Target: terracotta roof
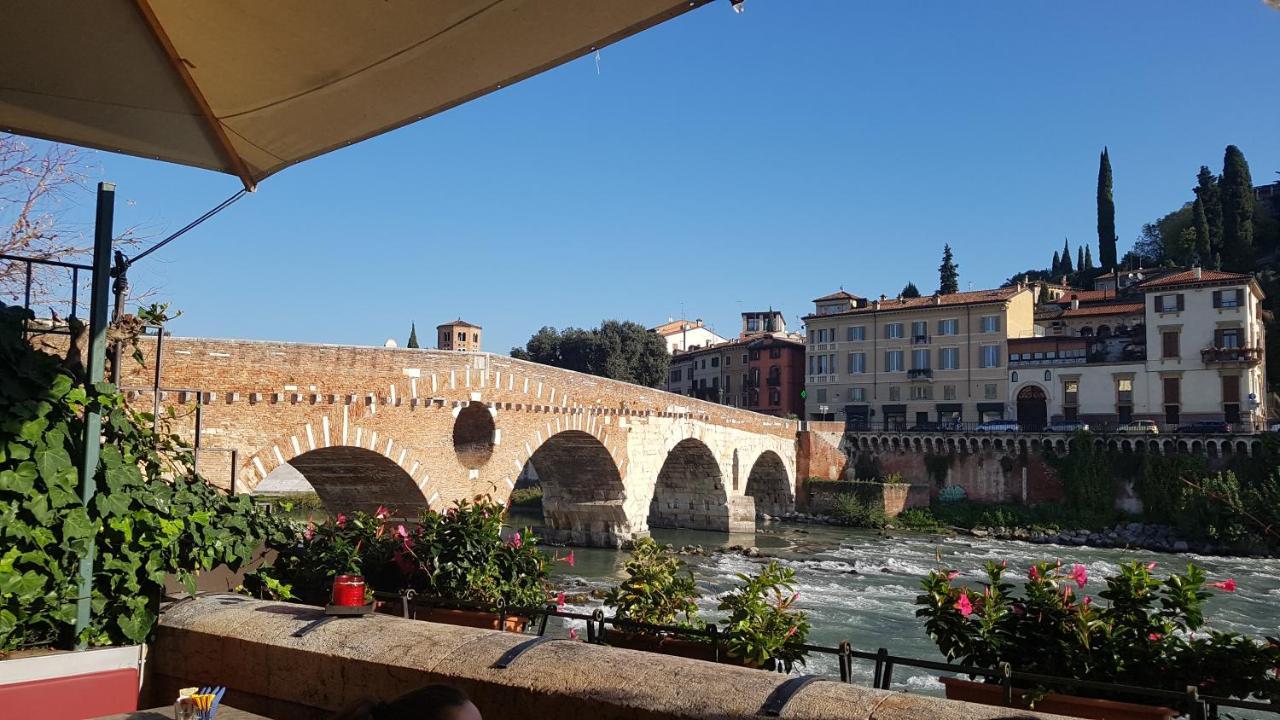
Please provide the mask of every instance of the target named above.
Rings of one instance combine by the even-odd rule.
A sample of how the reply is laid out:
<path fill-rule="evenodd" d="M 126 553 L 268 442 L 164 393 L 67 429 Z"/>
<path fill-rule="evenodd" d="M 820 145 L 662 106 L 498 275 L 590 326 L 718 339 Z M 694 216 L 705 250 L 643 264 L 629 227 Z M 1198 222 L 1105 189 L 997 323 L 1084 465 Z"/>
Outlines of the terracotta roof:
<path fill-rule="evenodd" d="M 1199 278 L 1194 275 L 1196 271 L 1192 269 L 1166 275 L 1138 284 L 1143 289 L 1181 285 L 1191 285 L 1205 283 L 1222 283 L 1226 282 L 1245 283 L 1249 282 L 1252 278 L 1250 274 L 1203 269 Z"/>
<path fill-rule="evenodd" d="M 853 299 L 855 300 L 866 299 L 859 296 L 851 294 L 843 290 L 842 290 L 814 299 L 813 302 L 820 302 L 841 299 Z"/>
<path fill-rule="evenodd" d="M 437 326 L 437 329 L 448 327 L 467 327 L 479 329 L 483 327 L 468 322 L 459 318 L 454 321 L 447 322 Z"/>
<path fill-rule="evenodd" d="M 937 296 L 924 296 L 917 298 L 889 299 L 880 302 L 879 312 L 886 312 L 902 310 L 923 309 L 939 306 L 955 306 L 1004 302 L 1022 292 L 1028 292 L 1027 288 L 1019 288 L 1015 286 L 988 290 L 970 291 Z M 837 313 L 829 313 L 824 315 L 810 314 L 803 319 L 832 317 L 877 312 L 873 302 L 864 307 L 851 309 Z M 935 306 L 935 298 L 938 302 Z"/>
<path fill-rule="evenodd" d="M 690 330 L 698 328 L 702 328 L 707 329 L 705 325 L 699 324 L 695 321 L 683 320 L 672 320 L 652 328 L 651 331 L 661 335 L 667 335 L 676 333 L 687 329 Z"/>
<path fill-rule="evenodd" d="M 1143 302 L 1112 302 L 1114 303 L 1099 304 L 1084 306 L 1075 309 L 1067 308 L 1062 311 L 1061 315 L 1055 316 L 1064 318 L 1071 317 L 1077 317 L 1098 316 L 1144 314 L 1144 306 Z"/>
<path fill-rule="evenodd" d="M 1111 289 L 1104 290 L 1069 290 L 1060 297 L 1052 301 L 1052 303 L 1064 306 L 1070 306 L 1073 297 L 1079 300 L 1082 304 L 1087 303 L 1091 303 L 1115 299 L 1117 295 L 1116 291 Z"/>

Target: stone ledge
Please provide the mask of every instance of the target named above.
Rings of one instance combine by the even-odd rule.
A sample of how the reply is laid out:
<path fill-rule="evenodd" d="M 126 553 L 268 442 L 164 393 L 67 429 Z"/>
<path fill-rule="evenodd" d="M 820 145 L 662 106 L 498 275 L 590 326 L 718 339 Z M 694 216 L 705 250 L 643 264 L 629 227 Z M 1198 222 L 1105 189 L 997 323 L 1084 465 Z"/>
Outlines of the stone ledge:
<path fill-rule="evenodd" d="M 526 640 L 528 636 L 379 616 L 329 621 L 299 639 L 291 633 L 321 617 L 319 608 L 253 600 L 242 596 L 217 594 L 177 604 L 163 614 L 150 657 L 153 699 L 162 703 L 180 687 L 213 683 L 227 686 L 227 702 L 282 720 L 319 717 L 361 697 L 389 698 L 425 684 L 444 681 L 466 691 L 487 718 L 589 718 L 605 720 L 712 719 L 755 716 L 771 692 L 786 678 L 774 673 L 568 641 L 549 642 L 531 649 L 505 670 L 490 667 L 508 649 Z M 810 685 L 789 704 L 783 716 L 798 719 L 939 720 L 1054 717 L 914 695 L 886 692 L 831 681 Z"/>

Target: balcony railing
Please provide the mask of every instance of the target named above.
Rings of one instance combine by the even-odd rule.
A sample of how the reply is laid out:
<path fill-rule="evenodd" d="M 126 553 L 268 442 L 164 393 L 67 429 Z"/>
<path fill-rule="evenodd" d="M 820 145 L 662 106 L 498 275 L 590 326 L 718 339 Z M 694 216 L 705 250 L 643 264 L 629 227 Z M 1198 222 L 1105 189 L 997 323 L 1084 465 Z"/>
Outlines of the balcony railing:
<path fill-rule="evenodd" d="M 908 370 L 908 380 L 927 379 L 932 379 L 933 375 L 933 370 L 930 368 L 917 368 Z"/>
<path fill-rule="evenodd" d="M 1235 348 L 1206 348 L 1201 350 L 1202 362 L 1206 364 L 1233 364 L 1251 366 L 1258 365 L 1263 359 L 1263 350 L 1259 347 L 1237 347 Z"/>
<path fill-rule="evenodd" d="M 916 335 L 912 336 L 911 340 L 911 344 L 916 345 L 922 345 L 930 343 L 930 336 L 926 334 L 927 335 Z"/>

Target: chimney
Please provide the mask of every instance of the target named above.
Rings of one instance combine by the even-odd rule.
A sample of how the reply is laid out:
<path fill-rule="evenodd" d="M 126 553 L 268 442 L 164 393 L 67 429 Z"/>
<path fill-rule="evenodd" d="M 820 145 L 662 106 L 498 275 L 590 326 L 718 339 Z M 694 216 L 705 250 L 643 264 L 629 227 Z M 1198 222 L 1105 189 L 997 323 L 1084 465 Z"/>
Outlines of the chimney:
<path fill-rule="evenodd" d="M 1194 280 L 1202 280 L 1202 268 L 1198 265 L 1193 268 Z"/>
<path fill-rule="evenodd" d="M 882 293 L 879 298 L 881 302 L 885 301 L 887 298 L 887 296 L 886 295 Z"/>
<path fill-rule="evenodd" d="M 1079 310 L 1079 302 L 1078 295 L 1073 294 L 1071 297 L 1071 310 Z"/>
<path fill-rule="evenodd" d="M 698 327 L 702 327 L 703 323 L 703 319 L 699 318 L 698 317 L 695 321 L 695 326 Z"/>
<path fill-rule="evenodd" d="M 871 302 L 875 310 L 879 310 L 881 301 L 879 300 L 875 300 Z"/>

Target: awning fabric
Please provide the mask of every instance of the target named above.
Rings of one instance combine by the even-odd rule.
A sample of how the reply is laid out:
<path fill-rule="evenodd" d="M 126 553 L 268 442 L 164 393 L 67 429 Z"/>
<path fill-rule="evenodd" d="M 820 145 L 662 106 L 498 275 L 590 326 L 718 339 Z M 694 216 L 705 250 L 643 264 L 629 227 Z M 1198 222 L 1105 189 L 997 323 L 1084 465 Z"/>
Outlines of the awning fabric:
<path fill-rule="evenodd" d="M 421 119 L 531 76 L 702 5 L 711 0 L 16 0 L 5 8 L 0 26 L 0 130 L 235 174 L 249 187 L 290 165 Z"/>

